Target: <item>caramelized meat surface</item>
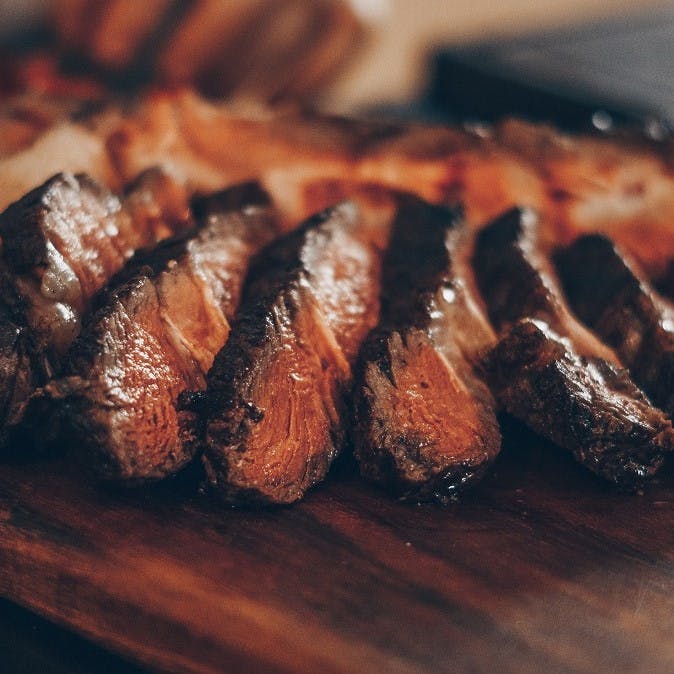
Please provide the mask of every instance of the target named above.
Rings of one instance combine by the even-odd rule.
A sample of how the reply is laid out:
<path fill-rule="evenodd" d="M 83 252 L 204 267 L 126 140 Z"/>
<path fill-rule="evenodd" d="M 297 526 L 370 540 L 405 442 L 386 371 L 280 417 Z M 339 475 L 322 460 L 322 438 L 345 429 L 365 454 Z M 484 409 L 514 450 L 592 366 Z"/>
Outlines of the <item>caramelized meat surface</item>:
<path fill-rule="evenodd" d="M 381 251 L 386 244 L 393 207 L 385 203 L 359 208 L 354 202 L 344 202 L 317 215 L 261 253 L 251 270 L 240 311 L 228 342 L 217 357 L 208 378 L 206 440 L 204 461 L 211 480 L 229 502 L 291 503 L 300 499 L 309 488 L 323 479 L 343 443 L 345 396 L 352 382 L 352 367 L 362 342 L 378 319 Z"/>
<path fill-rule="evenodd" d="M 37 413 L 46 406 L 55 410 L 56 431 L 69 446 L 76 448 L 80 461 L 104 479 L 132 483 L 163 478 L 177 471 L 191 460 L 196 449 L 194 412 L 178 406 L 180 395 L 185 391 L 198 392 L 205 388 L 206 376 L 216 354 L 226 342 L 250 256 L 275 235 L 276 226 L 269 198 L 254 185 L 242 185 L 198 203 L 199 226 L 181 239 L 167 241 L 154 250 L 132 259 L 130 278 L 112 291 L 104 305 L 95 313 L 69 355 L 64 377 L 51 382 L 32 400 L 28 415 Z"/>
<path fill-rule="evenodd" d="M 495 336 L 473 295 L 472 278 L 465 259 L 469 241 L 461 213 L 439 206 L 432 206 L 413 197 L 402 197 L 383 267 L 382 314 L 380 325 L 367 340 L 355 385 L 355 451 L 363 476 L 390 488 L 396 495 L 412 499 L 445 502 L 459 490 L 479 478 L 500 450 L 500 435 L 494 409 L 495 403 L 477 368 L 480 358 L 495 344 Z"/>
<path fill-rule="evenodd" d="M 157 193 L 167 188 L 168 178 L 151 171 L 140 179 L 127 203 L 123 203 L 109 190 L 85 175 L 60 174 L 7 208 L 0 216 L 0 235 L 2 239 L 2 256 L 0 260 L 0 282 L 6 307 L 2 330 L 8 336 L 5 340 L 8 359 L 10 350 L 15 350 L 21 372 L 8 367 L 0 370 L 0 389 L 4 398 L 19 403 L 33 384 L 41 385 L 60 371 L 62 359 L 80 332 L 83 317 L 90 307 L 94 297 L 137 249 L 155 243 L 171 232 L 185 228 L 185 213 L 172 201 L 180 189 L 175 186 L 165 214 L 162 209 L 165 198 Z M 13 404 L 2 420 L 13 423 L 18 408 Z"/>
<path fill-rule="evenodd" d="M 639 271 L 609 239 L 600 235 L 587 235 L 557 254 L 555 260 L 569 302 L 575 313 L 616 352 L 638 385 L 671 417 L 674 413 L 674 309 L 670 303 L 658 296 Z"/>
<path fill-rule="evenodd" d="M 366 182 L 413 193 L 433 203 L 463 202 L 470 224 L 484 223 L 519 203 L 536 209 L 544 216 L 541 237 L 545 242 L 565 245 L 588 231 L 603 231 L 638 259 L 648 274 L 661 275 L 674 253 L 670 214 L 674 208 L 674 179 L 671 168 L 671 145 L 651 143 L 636 137 L 566 135 L 550 127 L 511 120 L 492 130 L 478 127 L 473 129 L 368 123 L 323 116 L 300 114 L 295 110 L 210 104 L 189 93 L 150 97 L 111 133 L 108 145 L 116 167 L 127 180 L 148 165 L 165 164 L 175 166 L 206 190 L 226 180 L 243 180 L 258 175 L 291 223 L 307 216 L 316 203 L 306 197 L 319 185 Z M 245 157 L 238 149 L 246 146 Z"/>
<path fill-rule="evenodd" d="M 551 266 L 538 246 L 536 235 L 537 222 L 533 213 L 517 209 L 506 214 L 483 230 L 477 238 L 474 260 L 476 275 L 493 322 L 503 333 L 501 341 L 488 356 L 487 369 L 494 394 L 505 409 L 537 432 L 572 452 L 576 459 L 599 475 L 625 488 L 634 488 L 645 478 L 652 476 L 661 465 L 665 454 L 674 448 L 674 433 L 670 422 L 660 410 L 656 409 L 631 380 L 614 353 L 580 325 L 568 310 Z"/>

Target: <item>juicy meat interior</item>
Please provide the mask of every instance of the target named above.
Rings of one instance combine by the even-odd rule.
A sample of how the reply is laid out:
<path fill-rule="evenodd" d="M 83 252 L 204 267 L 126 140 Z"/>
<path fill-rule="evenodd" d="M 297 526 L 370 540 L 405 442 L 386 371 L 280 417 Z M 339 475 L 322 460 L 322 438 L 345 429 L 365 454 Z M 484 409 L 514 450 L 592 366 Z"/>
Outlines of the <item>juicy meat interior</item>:
<path fill-rule="evenodd" d="M 0 325 L 5 365 L 0 370 L 0 396 L 10 403 L 3 410 L 2 422 L 14 423 L 22 402 L 35 385 L 41 385 L 60 371 L 62 359 L 80 332 L 83 319 L 95 296 L 139 248 L 150 245 L 186 227 L 187 212 L 187 192 L 160 171 L 148 171 L 138 181 L 128 198 L 123 202 L 105 187 L 85 175 L 60 174 L 7 208 L 0 216 L 0 234 L 2 241 L 0 276 L 4 305 Z"/>
<path fill-rule="evenodd" d="M 674 446 L 674 433 L 670 422 L 661 411 L 654 407 L 632 381 L 615 354 L 578 323 L 568 310 L 552 268 L 537 241 L 537 220 L 532 212 L 515 208 L 481 231 L 477 238 L 474 259 L 476 275 L 492 320 L 502 332 L 501 340 L 489 355 L 486 364 L 492 391 L 507 411 L 544 436 L 573 453 L 577 460 L 601 476 L 623 487 L 633 488 L 656 472 Z"/>
<path fill-rule="evenodd" d="M 67 446 L 75 447 L 80 461 L 103 478 L 123 482 L 137 482 L 158 479 L 174 473 L 191 460 L 197 447 L 194 409 L 179 404 L 181 393 L 202 391 L 206 385 L 206 375 L 217 352 L 226 342 L 250 257 L 276 234 L 276 221 L 269 197 L 254 184 L 245 184 L 199 201 L 195 209 L 198 214 L 198 227 L 183 237 L 166 241 L 153 250 L 139 255 L 129 263 L 128 279 L 112 291 L 103 305 L 92 317 L 68 357 L 64 377 L 51 382 L 32 399 L 29 413 L 39 414 L 45 406 L 52 411 L 54 431 Z"/>
<path fill-rule="evenodd" d="M 470 241 L 461 212 L 428 204 L 410 195 L 402 197 L 383 266 L 382 311 L 381 323 L 366 341 L 355 387 L 355 451 L 363 476 L 387 486 L 398 495 L 412 499 L 444 502 L 460 489 L 480 477 L 499 451 L 500 437 L 493 398 L 479 372 L 480 358 L 495 344 L 495 336 L 474 295 L 472 274 L 465 260 Z"/>
<path fill-rule="evenodd" d="M 213 484 L 232 502 L 290 503 L 299 499 L 312 486 L 323 479 L 344 441 L 344 398 L 351 385 L 353 364 L 363 339 L 378 320 L 380 259 L 388 234 L 394 206 L 384 198 L 377 202 L 343 202 L 309 219 L 295 231 L 273 243 L 257 257 L 249 276 L 240 312 L 234 323 L 229 341 L 217 357 L 208 378 L 205 464 Z"/>

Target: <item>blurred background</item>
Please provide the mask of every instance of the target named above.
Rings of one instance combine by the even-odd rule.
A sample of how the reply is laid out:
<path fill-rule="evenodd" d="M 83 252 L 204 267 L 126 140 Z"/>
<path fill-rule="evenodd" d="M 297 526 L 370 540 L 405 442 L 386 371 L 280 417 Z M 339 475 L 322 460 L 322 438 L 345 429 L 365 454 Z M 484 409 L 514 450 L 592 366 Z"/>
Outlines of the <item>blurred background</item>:
<path fill-rule="evenodd" d="M 343 0 L 146 0 L 141 3 L 130 0 L 0 0 L 0 37 L 13 53 L 41 48 L 58 55 L 58 69 L 95 78 L 115 90 L 130 91 L 154 81 L 166 86 L 192 84 L 211 97 L 248 96 L 269 100 L 295 99 L 331 112 L 442 119 L 467 118 L 488 119 L 511 113 L 554 121 L 565 126 L 605 126 L 615 120 L 655 127 L 674 120 L 674 84 L 670 75 L 674 68 L 674 3 L 651 0 L 508 0 L 497 4 L 488 0 Z"/>

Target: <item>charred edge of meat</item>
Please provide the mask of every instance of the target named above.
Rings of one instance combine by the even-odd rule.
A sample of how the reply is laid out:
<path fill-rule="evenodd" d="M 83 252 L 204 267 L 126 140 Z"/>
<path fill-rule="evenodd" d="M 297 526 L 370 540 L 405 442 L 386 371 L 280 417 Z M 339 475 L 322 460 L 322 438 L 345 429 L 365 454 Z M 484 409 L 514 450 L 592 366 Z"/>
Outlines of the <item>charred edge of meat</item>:
<path fill-rule="evenodd" d="M 118 210 L 121 206 L 116 197 L 100 184 L 85 174 L 58 174 L 28 193 L 18 201 L 10 205 L 0 216 L 0 231 L 3 241 L 3 255 L 11 270 L 16 273 L 23 273 L 32 270 L 36 267 L 46 267 L 50 262 L 49 248 L 50 242 L 43 225 L 44 213 L 54 208 L 51 202 L 57 198 L 61 192 L 77 192 L 81 190 L 90 192 L 95 199 L 101 202 L 113 201 L 111 210 Z"/>
<path fill-rule="evenodd" d="M 510 414 L 523 421 L 535 431 L 571 452 L 579 462 L 600 476 L 627 490 L 636 489 L 659 469 L 666 454 L 674 449 L 674 433 L 670 422 L 661 411 L 653 407 L 625 373 L 603 360 L 586 358 L 576 353 L 568 340 L 558 335 L 542 321 L 524 319 L 513 326 L 486 359 L 486 366 L 493 392 Z"/>
<path fill-rule="evenodd" d="M 69 445 L 82 467 L 102 479 L 131 485 L 161 479 L 177 472 L 191 461 L 197 449 L 197 409 L 185 405 L 186 391 L 197 392 L 206 388 L 206 374 L 218 350 L 223 346 L 229 333 L 229 324 L 237 304 L 249 257 L 277 234 L 276 221 L 266 194 L 259 204 L 248 200 L 252 192 L 233 188 L 230 194 L 214 195 L 214 204 L 226 204 L 229 211 L 219 212 L 213 204 L 209 215 L 189 234 L 163 243 L 130 264 L 135 274 L 109 293 L 105 304 L 92 316 L 68 356 L 63 377 L 53 381 L 31 398 L 25 417 L 28 424 L 39 415 L 50 418 L 50 428 L 43 433 L 48 442 L 57 437 L 62 444 Z"/>
<path fill-rule="evenodd" d="M 674 414 L 674 310 L 655 294 L 648 284 L 610 240 L 601 235 L 589 235 L 579 239 L 566 249 L 559 251 L 555 258 L 562 283 L 570 304 L 577 315 L 610 346 L 614 349 L 633 377 L 655 403 L 670 415 Z"/>
<path fill-rule="evenodd" d="M 382 322 L 391 327 L 403 328 L 412 324 L 421 329 L 431 322 L 432 307 L 439 289 L 444 286 L 452 287 L 452 259 L 446 238 L 460 236 L 463 232 L 463 210 L 459 207 L 453 209 L 429 204 L 411 195 L 400 195 L 398 212 L 393 227 L 390 243 L 384 258 L 382 273 Z"/>
<path fill-rule="evenodd" d="M 12 458 L 12 452 L 8 451 L 10 446 L 7 425 L 12 423 L 17 406 L 31 394 L 35 387 L 34 374 L 31 359 L 31 355 L 35 350 L 27 330 L 16 317 L 14 312 L 0 301 L 0 450 L 4 459 Z"/>
<path fill-rule="evenodd" d="M 13 401 L 3 420 L 3 446 L 7 452 L 28 450 L 32 444 L 21 427 L 25 401 L 35 388 L 60 374 L 63 358 L 81 330 L 83 318 L 98 305 L 93 298 L 136 249 L 155 242 L 185 228 L 189 221 L 187 188 L 160 169 L 150 169 L 139 177 L 123 203 L 105 187 L 86 175 L 59 174 L 8 207 L 0 216 L 0 233 L 2 237 L 2 264 L 0 268 L 0 285 L 7 310 L 0 318 L 8 331 L 19 330 L 20 336 L 15 345 L 19 374 L 0 378 L 0 390 Z"/>
<path fill-rule="evenodd" d="M 36 381 L 45 380 L 58 371 L 59 362 L 80 330 L 82 316 L 93 293 L 123 264 L 130 226 L 121 212 L 121 203 L 113 194 L 86 175 L 59 174 L 8 207 L 0 216 L 0 232 L 4 267 L 2 275 L 4 296 L 24 327 L 28 328 L 36 348 L 34 363 Z"/>
<path fill-rule="evenodd" d="M 490 319 L 498 330 L 524 317 L 537 317 L 553 325 L 558 322 L 561 308 L 550 281 L 531 257 L 537 255 L 533 248 L 533 231 L 537 222 L 537 216 L 533 211 L 523 208 L 514 208 L 499 217 L 478 233 L 475 244 L 474 259 L 478 286 L 487 306 Z"/>
<path fill-rule="evenodd" d="M 207 401 L 208 413 L 204 462 L 211 481 L 227 502 L 248 504 L 289 503 L 296 501 L 311 487 L 324 478 L 343 441 L 342 421 L 345 409 L 344 398 L 350 379 L 350 365 L 323 311 L 320 294 L 331 291 L 314 275 L 326 269 L 337 270 L 352 249 L 367 256 L 366 247 L 352 234 L 359 223 L 359 212 L 353 203 L 344 202 L 311 218 L 296 230 L 275 242 L 260 254 L 251 268 L 242 306 L 225 348 L 219 353 L 209 374 Z M 333 277 L 328 283 L 348 283 L 349 279 L 336 281 Z"/>
<path fill-rule="evenodd" d="M 498 330 L 503 330 L 524 318 L 534 318 L 544 321 L 558 333 L 573 339 L 574 348 L 583 355 L 603 358 L 615 365 L 619 365 L 616 354 L 587 329 L 571 314 L 554 269 L 545 251 L 541 249 L 538 239 L 539 223 L 537 214 L 529 209 L 514 208 L 496 219 L 479 232 L 476 238 L 473 261 L 477 283 L 487 306 L 489 317 Z"/>
<path fill-rule="evenodd" d="M 500 436 L 491 395 L 483 382 L 466 367 L 462 373 L 445 359 L 423 330 L 410 329 L 402 333 L 395 331 L 378 332 L 369 339 L 365 348 L 355 396 L 355 451 L 362 475 L 367 479 L 383 485 L 395 495 L 406 500 L 435 502 L 444 504 L 466 487 L 480 479 L 500 449 Z"/>
<path fill-rule="evenodd" d="M 272 202 L 270 197 L 257 181 L 248 181 L 214 194 L 202 195 L 192 198 L 191 208 L 195 218 L 199 221 L 206 221 L 209 216 L 216 215 L 236 209 L 241 208 L 241 204 L 253 204 L 257 207 L 272 207 Z"/>
<path fill-rule="evenodd" d="M 356 377 L 355 398 L 355 451 L 363 476 L 386 487 L 396 495 L 410 500 L 446 502 L 461 489 L 479 479 L 500 449 L 500 439 L 493 398 L 474 368 L 482 355 L 494 342 L 493 332 L 470 296 L 468 273 L 460 259 L 468 243 L 461 210 L 429 205 L 413 196 L 400 196 L 400 206 L 383 266 L 382 313 L 381 327 L 370 335 L 362 352 Z"/>

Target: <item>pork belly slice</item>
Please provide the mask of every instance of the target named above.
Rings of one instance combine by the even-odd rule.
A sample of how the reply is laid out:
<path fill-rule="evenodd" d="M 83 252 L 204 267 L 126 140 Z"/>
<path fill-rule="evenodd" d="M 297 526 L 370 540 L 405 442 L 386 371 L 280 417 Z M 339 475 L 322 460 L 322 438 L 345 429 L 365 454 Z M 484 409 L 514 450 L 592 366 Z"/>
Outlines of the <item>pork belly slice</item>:
<path fill-rule="evenodd" d="M 0 397 L 14 401 L 6 410 L 1 422 L 14 423 L 18 405 L 35 385 L 41 385 L 60 371 L 62 359 L 80 332 L 83 316 L 90 307 L 94 297 L 137 249 L 150 245 L 188 226 L 187 192 L 160 171 L 150 171 L 140 177 L 124 204 L 106 188 L 85 175 L 59 174 L 8 208 L 0 216 L 0 235 L 2 239 L 2 252 L 0 260 L 0 280 L 5 308 L 0 314 L 0 330 L 7 364 L 16 360 L 17 368 L 8 366 L 0 368 Z"/>
<path fill-rule="evenodd" d="M 106 302 L 92 317 L 68 357 L 64 377 L 49 383 L 30 403 L 28 418 L 46 407 L 52 409 L 55 431 L 66 445 L 76 450 L 79 461 L 102 479 L 126 483 L 136 483 L 160 479 L 177 472 L 191 460 L 195 451 L 195 412 L 180 408 L 178 402 L 182 393 L 203 391 L 206 385 L 206 376 L 215 356 L 227 340 L 250 256 L 270 241 L 277 231 L 273 209 L 265 193 L 252 183 L 235 187 L 198 203 L 199 225 L 185 237 L 169 240 L 130 263 L 135 273 L 111 293 Z"/>
<path fill-rule="evenodd" d="M 493 393 L 506 410 L 540 434 L 570 451 L 578 461 L 597 474 L 624 488 L 634 488 L 655 473 L 674 446 L 674 433 L 670 422 L 634 384 L 614 353 L 581 325 L 569 311 L 552 268 L 537 241 L 537 219 L 531 211 L 514 209 L 485 228 L 477 237 L 474 259 L 476 276 L 493 323 L 502 333 L 501 341 L 486 358 L 486 368 Z"/>
<path fill-rule="evenodd" d="M 500 450 L 500 436 L 494 400 L 478 369 L 481 357 L 495 344 L 496 338 L 473 293 L 473 279 L 466 261 L 470 240 L 460 211 L 431 205 L 412 197 L 402 197 L 383 268 L 382 315 L 380 326 L 370 335 L 364 348 L 355 387 L 355 452 L 363 476 L 390 489 L 395 495 L 409 499 L 445 503 L 460 490 L 480 478 Z"/>
<path fill-rule="evenodd" d="M 345 201 L 314 216 L 293 232 L 281 238 L 260 254 L 250 273 L 242 305 L 227 345 L 218 355 L 209 376 L 205 405 L 207 412 L 204 461 L 211 483 L 228 502 L 284 504 L 299 500 L 309 488 L 321 481 L 344 442 L 345 397 L 352 383 L 352 368 L 361 344 L 378 319 L 381 259 L 394 210 L 393 202 L 384 198 L 377 203 Z"/>
<path fill-rule="evenodd" d="M 579 318 L 615 350 L 637 384 L 649 395 L 651 399 L 671 417 L 674 413 L 674 307 L 655 292 L 636 265 L 608 238 L 598 234 L 583 237 L 567 248 L 559 251 L 555 257 L 558 272 L 571 307 Z"/>

